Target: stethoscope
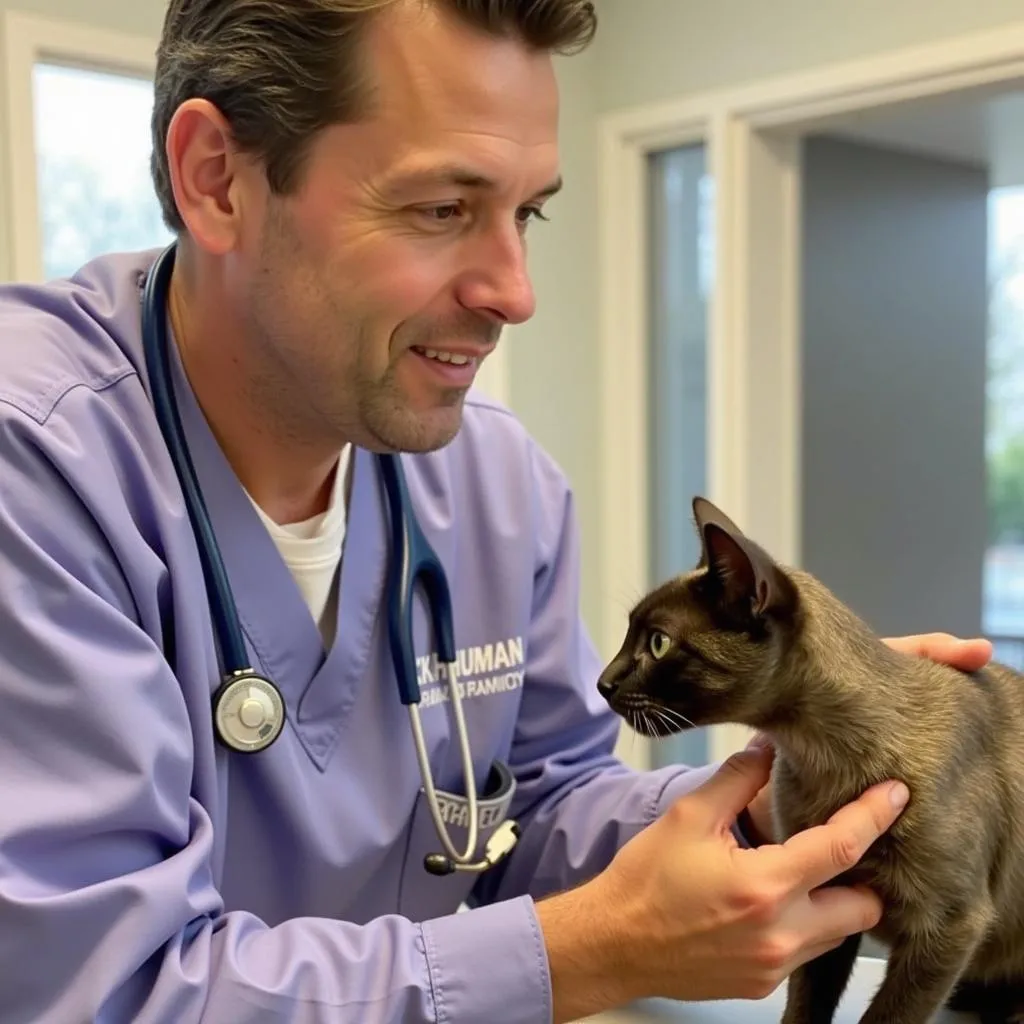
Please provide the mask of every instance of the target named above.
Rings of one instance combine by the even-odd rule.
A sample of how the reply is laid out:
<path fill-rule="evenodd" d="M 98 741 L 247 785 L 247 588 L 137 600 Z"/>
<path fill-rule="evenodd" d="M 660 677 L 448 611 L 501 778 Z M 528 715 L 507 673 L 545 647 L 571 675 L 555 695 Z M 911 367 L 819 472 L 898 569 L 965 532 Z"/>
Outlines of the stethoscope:
<path fill-rule="evenodd" d="M 234 751 L 249 753 L 265 750 L 279 737 L 285 723 L 286 709 L 282 694 L 274 682 L 255 672 L 249 663 L 233 593 L 200 488 L 173 393 L 166 311 L 177 243 L 172 243 L 159 255 L 145 283 L 142 304 L 142 338 L 154 410 L 179 479 L 197 543 L 223 669 L 223 679 L 213 697 L 215 731 L 221 742 Z M 429 763 L 419 712 L 420 692 L 416 668 L 412 628 L 413 590 L 418 579 L 423 582 L 439 658 L 449 665 L 455 661 L 452 606 L 446 575 L 437 556 L 420 527 L 412 507 L 398 455 L 377 454 L 390 514 L 392 556 L 386 581 L 388 637 L 400 699 L 407 707 L 426 800 L 445 853 L 427 854 L 424 867 L 437 876 L 460 870 L 480 873 L 502 860 L 513 848 L 519 836 L 519 825 L 507 818 L 487 841 L 483 859 L 473 861 L 478 841 L 478 797 L 469 741 L 458 686 L 449 686 L 462 762 L 468 811 L 468 837 L 464 852 L 457 851 L 443 819 Z M 495 769 L 507 779 L 508 768 L 496 762 Z"/>

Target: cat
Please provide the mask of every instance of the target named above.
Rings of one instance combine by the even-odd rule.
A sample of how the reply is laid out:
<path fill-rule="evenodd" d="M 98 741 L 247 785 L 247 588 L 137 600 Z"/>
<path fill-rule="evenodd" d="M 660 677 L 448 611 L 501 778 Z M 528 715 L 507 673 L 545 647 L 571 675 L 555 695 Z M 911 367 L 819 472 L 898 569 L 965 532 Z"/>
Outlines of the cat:
<path fill-rule="evenodd" d="M 1024 676 L 995 662 L 973 675 L 892 649 L 820 581 L 805 571 L 783 567 L 705 498 L 697 497 L 692 507 L 703 550 L 697 568 L 658 586 L 631 610 L 623 646 L 601 673 L 598 688 L 613 710 L 644 735 L 664 736 L 692 727 L 735 722 L 768 735 L 776 750 L 771 783 L 776 842 L 824 821 L 874 783 L 896 778 L 907 782 L 912 798 L 898 820 L 836 884 L 864 883 L 880 895 L 885 911 L 871 935 L 890 949 L 884 979 L 860 1020 L 862 1024 L 925 1024 L 944 1006 L 978 1012 L 983 1024 L 1024 1023 Z M 859 951 L 861 935 L 853 935 L 831 951 L 797 969 L 789 978 L 782 1024 L 831 1024 Z"/>

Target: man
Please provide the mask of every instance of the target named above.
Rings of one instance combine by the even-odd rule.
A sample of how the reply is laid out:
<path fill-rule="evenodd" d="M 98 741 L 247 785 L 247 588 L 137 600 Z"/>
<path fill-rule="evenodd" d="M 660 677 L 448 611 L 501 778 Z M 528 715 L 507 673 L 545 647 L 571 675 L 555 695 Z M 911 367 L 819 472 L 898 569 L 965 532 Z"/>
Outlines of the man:
<path fill-rule="evenodd" d="M 750 804 L 750 834 L 763 829 L 768 754 L 753 749 L 714 769 L 630 773 L 611 757 L 617 726 L 594 689 L 600 666 L 578 618 L 578 552 L 570 491 L 560 472 L 506 411 L 466 390 L 503 327 L 533 314 L 523 234 L 559 185 L 556 88 L 550 54 L 587 44 L 595 28 L 591 4 L 573 0 L 171 0 L 154 83 L 154 181 L 168 223 L 180 236 L 168 301 L 171 377 L 187 443 L 237 603 L 248 658 L 282 690 L 288 720 L 271 747 L 247 756 L 218 743 L 211 699 L 222 671 L 197 543 L 154 408 L 140 331 L 142 296 L 156 253 L 102 257 L 69 281 L 0 290 L 0 461 L 0 778 L 0 1021 L 47 1022 L 564 1022 L 645 994 L 695 999 L 767 994 L 797 965 L 878 919 L 871 894 L 819 887 L 856 859 L 899 813 L 885 785 L 785 847 L 741 848 L 734 819 Z M 523 833 L 511 854 L 488 872 L 429 875 L 422 862 L 438 846 L 388 655 L 386 509 L 371 452 L 401 451 L 415 514 L 449 575 L 455 611 L 456 668 L 439 664 L 421 598 L 413 613 L 425 742 L 457 846 L 463 839 L 460 756 L 449 714 L 452 685 L 461 685 L 480 785 L 492 761 L 507 761 L 516 785 L 504 790 Z M 984 662 L 986 649 L 939 641 L 902 641 L 921 653 L 966 665 Z"/>

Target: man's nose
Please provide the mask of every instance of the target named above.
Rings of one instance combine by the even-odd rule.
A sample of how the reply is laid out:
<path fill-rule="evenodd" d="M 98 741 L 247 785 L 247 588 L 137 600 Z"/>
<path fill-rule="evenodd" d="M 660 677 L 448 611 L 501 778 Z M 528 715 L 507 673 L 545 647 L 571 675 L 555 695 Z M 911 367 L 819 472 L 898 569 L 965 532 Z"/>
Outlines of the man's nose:
<path fill-rule="evenodd" d="M 511 238 L 501 238 L 480 252 L 478 268 L 464 279 L 460 292 L 460 301 L 464 307 L 475 310 L 504 325 L 515 325 L 530 320 L 536 309 L 535 293 L 526 266 L 526 256 L 522 240 L 518 234 Z"/>

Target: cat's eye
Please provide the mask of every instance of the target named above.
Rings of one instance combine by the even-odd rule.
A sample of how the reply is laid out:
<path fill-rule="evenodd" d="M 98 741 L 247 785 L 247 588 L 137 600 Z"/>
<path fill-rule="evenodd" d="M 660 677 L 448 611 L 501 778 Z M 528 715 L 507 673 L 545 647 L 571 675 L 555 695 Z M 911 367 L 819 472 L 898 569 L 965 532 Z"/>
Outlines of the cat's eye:
<path fill-rule="evenodd" d="M 655 630 L 650 635 L 648 644 L 651 655 L 657 660 L 663 658 L 668 652 L 671 646 L 671 641 L 668 635 L 661 631 Z"/>

